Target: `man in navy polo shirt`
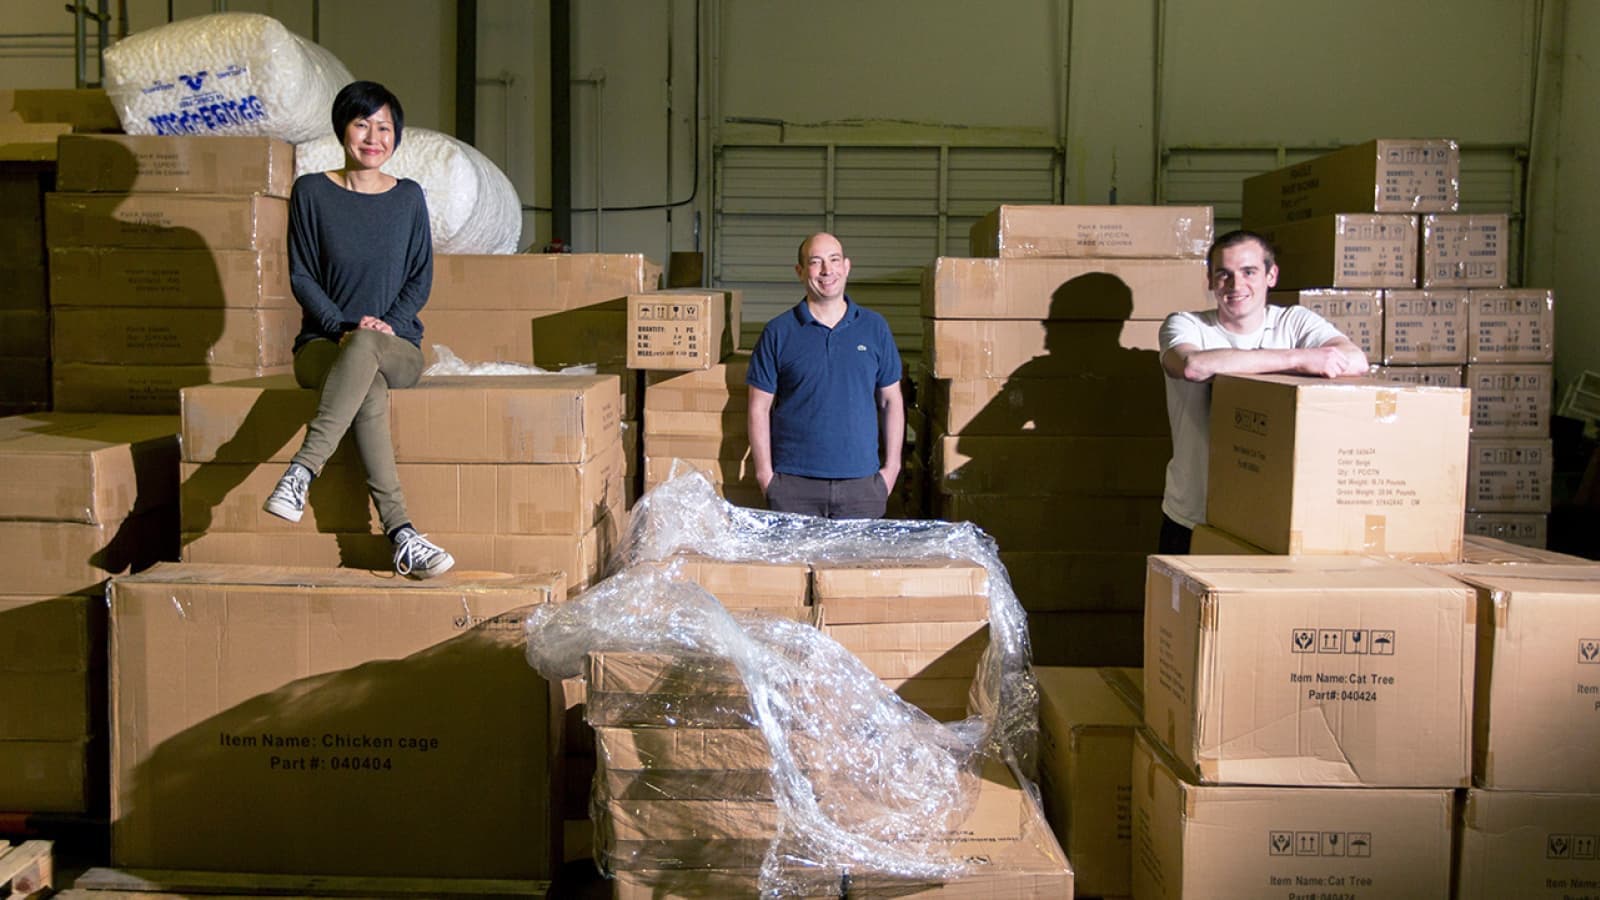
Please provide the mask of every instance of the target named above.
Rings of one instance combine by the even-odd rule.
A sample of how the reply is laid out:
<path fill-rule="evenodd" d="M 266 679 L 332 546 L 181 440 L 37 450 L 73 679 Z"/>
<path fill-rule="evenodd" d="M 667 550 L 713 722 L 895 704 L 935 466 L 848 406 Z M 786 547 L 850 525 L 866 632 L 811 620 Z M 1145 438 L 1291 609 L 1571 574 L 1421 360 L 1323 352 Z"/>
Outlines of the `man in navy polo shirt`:
<path fill-rule="evenodd" d="M 766 324 L 748 366 L 748 430 L 757 479 L 772 510 L 835 518 L 879 518 L 885 513 L 887 498 L 900 472 L 905 416 L 900 386 L 901 360 L 885 318 L 856 304 L 844 294 L 851 264 L 835 236 L 819 232 L 800 244 L 796 271 L 806 290 L 804 299 Z"/>

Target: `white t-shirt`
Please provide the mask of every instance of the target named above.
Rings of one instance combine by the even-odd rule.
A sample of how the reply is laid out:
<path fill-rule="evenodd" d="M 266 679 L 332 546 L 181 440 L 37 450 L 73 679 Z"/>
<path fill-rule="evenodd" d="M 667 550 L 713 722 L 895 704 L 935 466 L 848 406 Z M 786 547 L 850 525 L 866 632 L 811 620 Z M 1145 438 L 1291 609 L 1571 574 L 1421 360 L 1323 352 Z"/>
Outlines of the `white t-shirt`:
<path fill-rule="evenodd" d="M 1194 382 L 1166 376 L 1166 399 L 1174 453 L 1166 472 L 1163 513 L 1189 529 L 1205 521 L 1209 451 L 1210 382 Z M 1189 344 L 1204 349 L 1299 349 L 1320 347 L 1344 335 L 1318 314 L 1303 307 L 1266 305 L 1264 327 L 1250 334 L 1235 334 L 1221 327 L 1215 310 L 1173 313 L 1166 318 L 1160 332 L 1160 349 L 1163 354 L 1176 345 Z"/>

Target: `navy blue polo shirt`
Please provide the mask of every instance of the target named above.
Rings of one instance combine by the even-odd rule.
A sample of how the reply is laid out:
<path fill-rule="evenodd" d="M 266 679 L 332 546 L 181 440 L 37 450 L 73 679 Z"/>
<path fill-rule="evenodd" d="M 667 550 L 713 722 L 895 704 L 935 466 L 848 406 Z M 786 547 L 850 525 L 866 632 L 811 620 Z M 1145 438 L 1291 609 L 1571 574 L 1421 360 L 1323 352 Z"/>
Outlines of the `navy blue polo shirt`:
<path fill-rule="evenodd" d="M 901 379 L 901 360 L 886 320 L 879 314 L 861 307 L 846 297 L 847 309 L 839 324 L 830 328 L 816 321 L 805 300 L 768 322 L 751 356 L 746 384 L 775 395 L 771 416 L 771 439 L 774 470 L 784 474 L 833 479 L 860 478 L 876 473 L 881 466 L 877 390 L 894 384 Z"/>

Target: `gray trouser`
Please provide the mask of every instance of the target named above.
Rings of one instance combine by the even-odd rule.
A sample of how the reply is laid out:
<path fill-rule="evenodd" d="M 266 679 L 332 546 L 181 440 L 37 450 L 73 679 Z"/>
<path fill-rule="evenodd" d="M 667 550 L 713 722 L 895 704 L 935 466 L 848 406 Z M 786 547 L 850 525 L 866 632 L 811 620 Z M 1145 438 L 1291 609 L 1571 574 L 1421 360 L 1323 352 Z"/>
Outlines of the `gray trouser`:
<path fill-rule="evenodd" d="M 295 353 L 294 374 L 301 387 L 321 389 L 318 411 L 309 424 L 305 440 L 293 460 L 318 475 L 347 432 L 353 428 L 357 450 L 366 472 L 368 486 L 386 533 L 410 521 L 397 473 L 388 418 L 388 389 L 412 387 L 419 380 L 424 364 L 422 351 L 407 340 L 370 329 L 356 329 L 341 343 L 315 338 L 305 344 Z"/>
<path fill-rule="evenodd" d="M 860 518 L 882 518 L 886 510 L 888 491 L 880 474 L 853 479 L 823 479 L 780 473 L 775 473 L 767 488 L 766 497 L 769 509 L 781 512 L 796 513 L 835 519 Z"/>

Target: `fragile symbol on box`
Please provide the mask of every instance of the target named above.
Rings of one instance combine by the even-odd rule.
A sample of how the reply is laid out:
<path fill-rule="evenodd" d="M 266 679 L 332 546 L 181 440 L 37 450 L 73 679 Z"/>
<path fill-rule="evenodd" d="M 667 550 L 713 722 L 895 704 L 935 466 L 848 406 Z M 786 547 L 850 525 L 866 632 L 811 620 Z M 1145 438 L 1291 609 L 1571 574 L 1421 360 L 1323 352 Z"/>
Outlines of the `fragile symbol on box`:
<path fill-rule="evenodd" d="M 1292 633 L 1292 652 L 1299 653 L 1311 653 L 1316 651 L 1314 629 L 1295 629 Z"/>
<path fill-rule="evenodd" d="M 1580 640 L 1579 653 L 1579 664 L 1600 664 L 1600 639 L 1589 638 Z"/>

